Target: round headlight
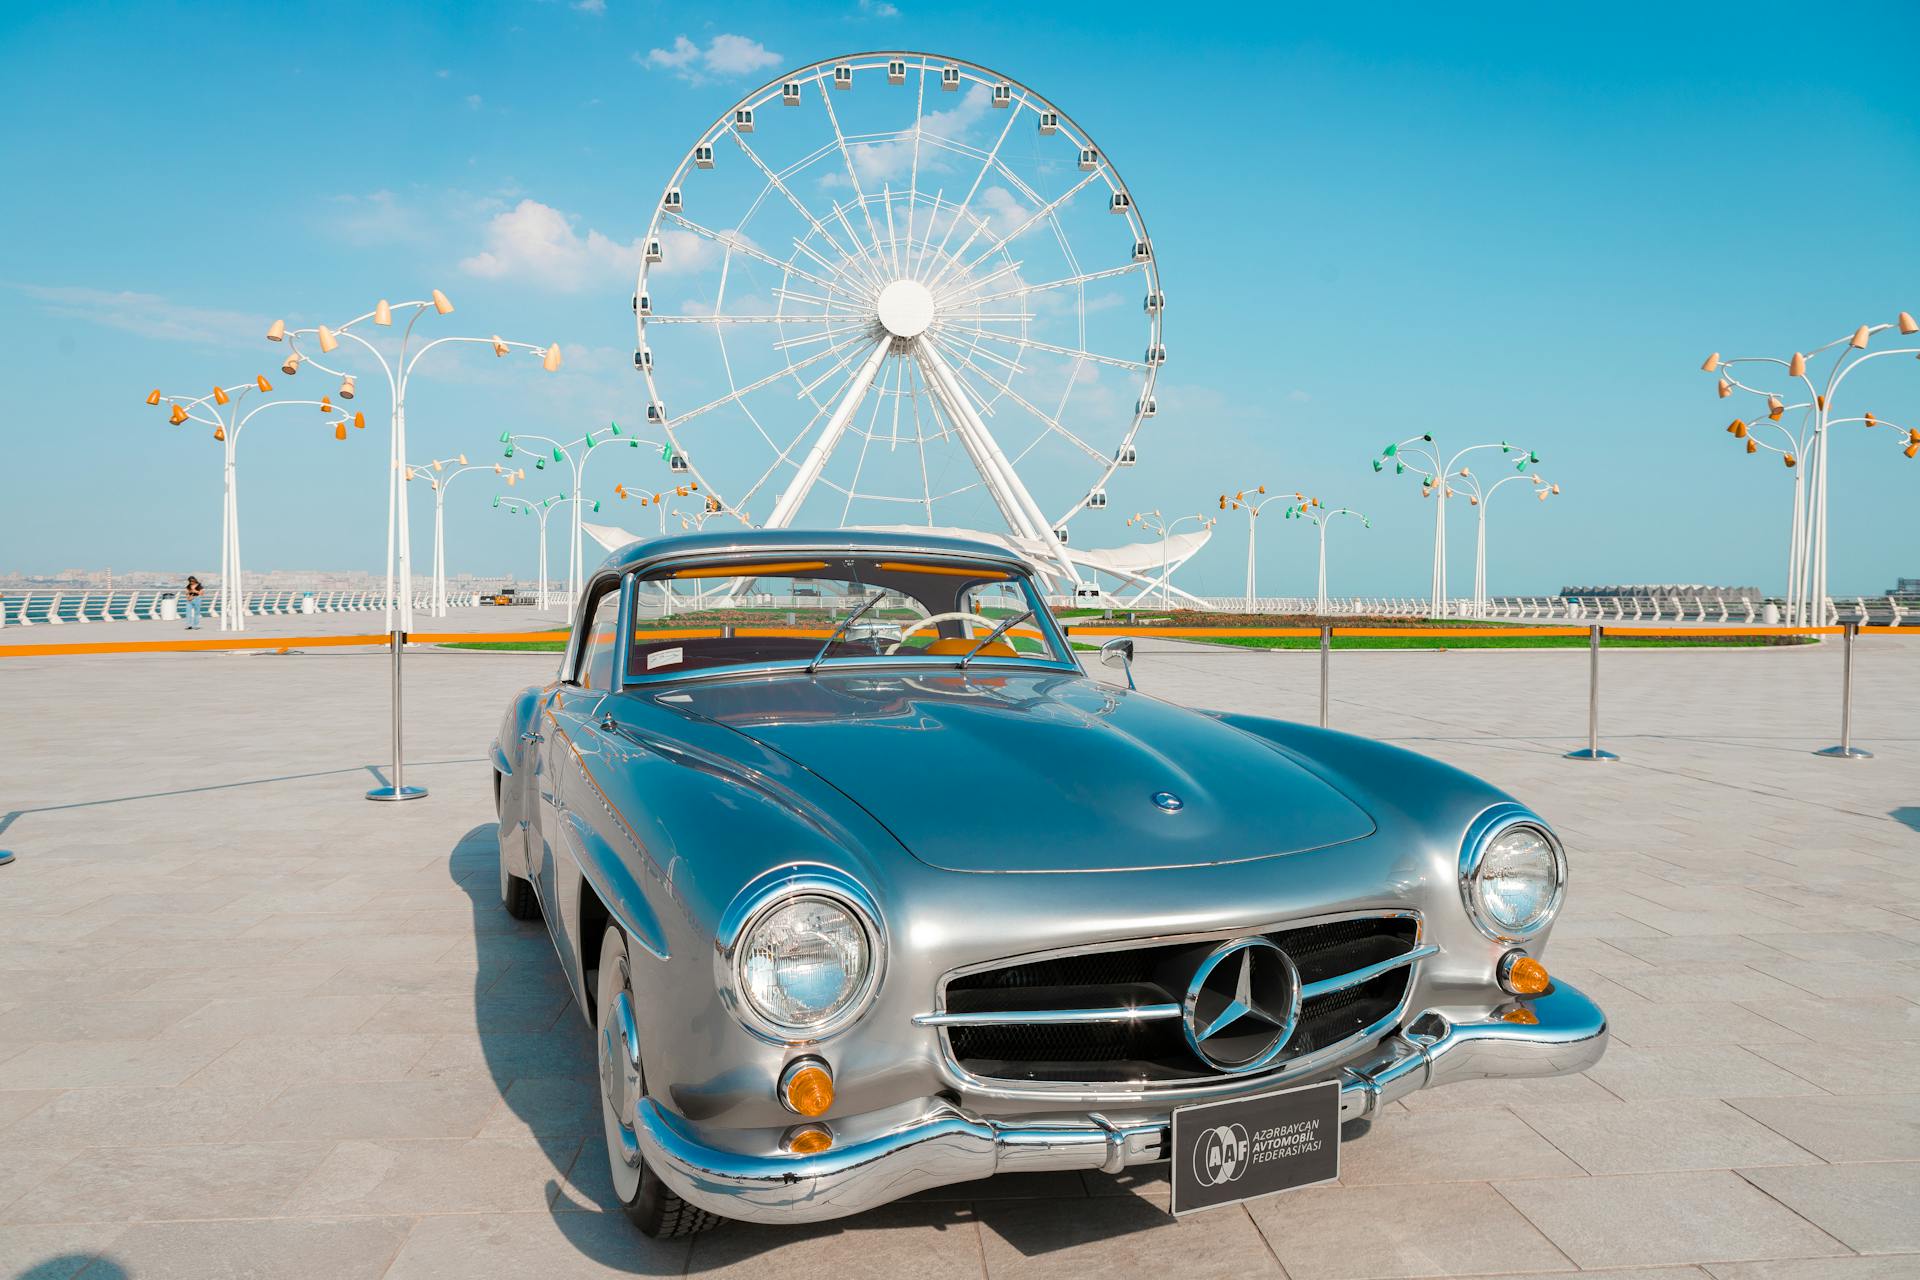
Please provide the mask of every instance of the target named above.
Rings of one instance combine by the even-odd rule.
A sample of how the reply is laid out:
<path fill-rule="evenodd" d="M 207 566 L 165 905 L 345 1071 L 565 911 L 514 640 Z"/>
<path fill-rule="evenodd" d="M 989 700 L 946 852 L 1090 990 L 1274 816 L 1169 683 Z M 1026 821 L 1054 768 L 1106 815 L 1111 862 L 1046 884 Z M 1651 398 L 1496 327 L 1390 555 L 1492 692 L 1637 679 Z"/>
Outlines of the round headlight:
<path fill-rule="evenodd" d="M 1527 824 L 1512 824 L 1488 841 L 1470 870 L 1465 888 L 1468 908 L 1481 930 L 1501 939 L 1526 937 L 1544 927 L 1556 913 L 1564 886 L 1564 865 L 1560 852 L 1544 830 Z"/>
<path fill-rule="evenodd" d="M 738 991 L 753 1014 L 776 1027 L 795 1032 L 815 1031 L 831 1023 L 863 996 L 871 970 L 871 944 L 860 918 L 846 906 L 827 897 L 803 896 L 787 900 L 758 918 L 745 934 L 738 955 Z"/>

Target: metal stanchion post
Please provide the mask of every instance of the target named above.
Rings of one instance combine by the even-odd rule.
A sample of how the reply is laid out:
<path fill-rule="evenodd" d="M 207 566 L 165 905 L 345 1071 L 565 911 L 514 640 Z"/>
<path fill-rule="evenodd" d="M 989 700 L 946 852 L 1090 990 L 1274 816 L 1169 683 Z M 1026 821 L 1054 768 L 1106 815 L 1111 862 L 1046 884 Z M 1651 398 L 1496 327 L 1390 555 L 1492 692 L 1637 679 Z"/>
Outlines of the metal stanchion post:
<path fill-rule="evenodd" d="M 1599 745 L 1598 727 L 1599 709 L 1599 658 L 1603 626 L 1595 622 L 1590 629 L 1590 688 L 1589 711 L 1589 743 L 1587 747 L 1567 753 L 1565 758 L 1579 760 L 1602 761 L 1612 761 L 1620 758 L 1614 753 L 1602 750 Z"/>
<path fill-rule="evenodd" d="M 1319 672 L 1320 718 L 1319 722 L 1321 727 L 1328 727 L 1329 719 L 1329 680 L 1330 646 L 1332 631 L 1331 626 L 1323 624 L 1320 629 L 1320 668 Z"/>
<path fill-rule="evenodd" d="M 1847 622 L 1843 629 L 1843 664 L 1841 730 L 1840 741 L 1838 745 L 1815 751 L 1816 755 L 1838 758 L 1859 759 L 1872 759 L 1872 752 L 1852 747 L 1851 742 L 1851 698 L 1853 678 L 1853 661 L 1854 643 L 1859 627 L 1859 622 Z"/>
<path fill-rule="evenodd" d="M 366 799 L 378 801 L 404 801 L 427 796 L 427 788 L 405 786 L 403 779 L 402 721 L 402 655 L 408 633 L 395 629 L 390 634 L 391 651 L 392 761 L 391 785 L 367 791 Z"/>

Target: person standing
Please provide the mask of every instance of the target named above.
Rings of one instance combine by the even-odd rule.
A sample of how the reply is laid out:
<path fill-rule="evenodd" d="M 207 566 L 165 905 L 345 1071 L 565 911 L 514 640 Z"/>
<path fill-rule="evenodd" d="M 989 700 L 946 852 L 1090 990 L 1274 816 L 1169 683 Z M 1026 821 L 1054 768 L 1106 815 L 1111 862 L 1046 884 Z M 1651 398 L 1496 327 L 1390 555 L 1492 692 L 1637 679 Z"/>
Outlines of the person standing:
<path fill-rule="evenodd" d="M 186 582 L 185 595 L 186 629 L 199 629 L 201 613 L 200 599 L 204 590 L 199 578 L 190 574 Z"/>

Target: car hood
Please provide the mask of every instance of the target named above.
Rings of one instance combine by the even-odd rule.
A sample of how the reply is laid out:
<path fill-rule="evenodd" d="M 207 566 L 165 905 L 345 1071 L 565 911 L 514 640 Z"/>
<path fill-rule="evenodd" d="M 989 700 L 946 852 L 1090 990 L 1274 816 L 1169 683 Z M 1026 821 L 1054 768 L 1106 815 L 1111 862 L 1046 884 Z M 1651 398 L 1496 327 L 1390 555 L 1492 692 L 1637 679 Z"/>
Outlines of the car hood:
<path fill-rule="evenodd" d="M 846 672 L 692 684 L 653 697 L 659 705 L 722 724 L 791 759 L 847 795 L 892 832 L 916 858 L 934 867 L 961 872 L 1064 872 L 1146 869 L 1237 862 L 1322 848 L 1370 835 L 1375 823 L 1353 801 L 1265 741 L 1196 712 L 1071 674 L 865 674 Z"/>

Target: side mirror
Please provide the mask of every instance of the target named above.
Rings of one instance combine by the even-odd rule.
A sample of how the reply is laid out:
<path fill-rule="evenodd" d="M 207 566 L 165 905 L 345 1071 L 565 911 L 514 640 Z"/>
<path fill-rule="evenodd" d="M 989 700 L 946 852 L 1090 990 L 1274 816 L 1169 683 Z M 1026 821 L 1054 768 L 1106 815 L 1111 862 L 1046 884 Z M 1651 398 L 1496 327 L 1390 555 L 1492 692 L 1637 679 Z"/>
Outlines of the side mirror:
<path fill-rule="evenodd" d="M 1134 658 L 1135 646 L 1133 639 L 1128 637 L 1115 637 L 1104 642 L 1100 648 L 1100 661 L 1102 665 L 1122 668 L 1125 672 L 1129 689 L 1137 688 L 1131 673 L 1131 664 Z"/>

